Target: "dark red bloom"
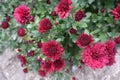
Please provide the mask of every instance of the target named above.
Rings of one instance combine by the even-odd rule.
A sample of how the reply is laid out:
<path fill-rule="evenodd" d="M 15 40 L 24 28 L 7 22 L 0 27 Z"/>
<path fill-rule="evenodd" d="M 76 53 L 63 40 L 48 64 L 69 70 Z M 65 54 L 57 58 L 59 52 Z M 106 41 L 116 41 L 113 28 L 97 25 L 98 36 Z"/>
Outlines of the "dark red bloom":
<path fill-rule="evenodd" d="M 62 19 L 68 17 L 70 12 L 72 11 L 70 10 L 74 7 L 71 6 L 72 2 L 71 0 L 60 0 L 56 7 L 55 8 L 56 13 L 58 14 L 60 19 Z"/>
<path fill-rule="evenodd" d="M 33 50 L 32 50 L 26 54 L 28 55 L 26 56 L 31 57 L 35 55 L 35 51 Z"/>
<path fill-rule="evenodd" d="M 76 42 L 78 46 L 82 48 L 87 46 L 91 43 L 93 42 L 92 36 L 84 33 L 83 33 L 81 34 L 80 34 L 77 41 Z"/>
<path fill-rule="evenodd" d="M 45 60 L 41 62 L 42 64 L 41 63 L 41 68 L 42 68 L 46 71 L 51 73 L 52 72 L 54 71 L 53 65 L 52 61 L 48 60 Z"/>
<path fill-rule="evenodd" d="M 9 27 L 9 23 L 7 21 L 3 21 L 1 25 L 1 26 L 3 29 L 7 29 Z"/>
<path fill-rule="evenodd" d="M 57 15 L 56 11 L 54 11 L 50 14 L 53 16 L 57 16 L 58 14 Z"/>
<path fill-rule="evenodd" d="M 62 53 L 63 55 L 63 50 L 64 50 L 62 46 L 56 41 L 54 40 L 50 40 L 50 41 L 43 43 L 42 48 L 42 53 L 49 58 L 53 58 L 51 59 L 55 60 L 59 58 Z"/>
<path fill-rule="evenodd" d="M 77 30 L 73 28 L 70 28 L 69 32 L 72 34 L 76 34 L 77 32 Z"/>
<path fill-rule="evenodd" d="M 116 44 L 120 44 L 120 36 L 117 37 L 113 40 L 116 42 Z"/>
<path fill-rule="evenodd" d="M 24 73 L 28 73 L 28 68 L 24 68 L 23 71 Z"/>
<path fill-rule="evenodd" d="M 100 11 L 102 13 L 106 12 L 105 11 L 105 8 L 101 8 Z"/>
<path fill-rule="evenodd" d="M 24 28 L 20 27 L 21 28 L 18 28 L 17 32 L 18 36 L 22 37 L 26 35 L 26 30 Z"/>
<path fill-rule="evenodd" d="M 38 72 L 39 75 L 43 77 L 46 77 L 47 72 L 43 70 L 39 69 Z"/>
<path fill-rule="evenodd" d="M 21 66 L 22 66 L 26 65 L 27 61 L 25 57 L 23 55 L 19 54 L 18 56 L 17 54 L 17 57 L 20 61 L 21 62 Z"/>
<path fill-rule="evenodd" d="M 29 20 L 30 22 L 34 22 L 34 16 L 30 16 Z"/>
<path fill-rule="evenodd" d="M 14 13 L 14 17 L 18 23 L 22 24 L 26 24 L 29 20 L 30 14 L 30 8 L 23 4 L 21 5 L 16 8 L 15 7 Z"/>
<path fill-rule="evenodd" d="M 79 10 L 75 13 L 74 17 L 75 21 L 79 21 L 85 17 L 86 17 L 86 14 L 83 12 L 85 11 Z"/>
<path fill-rule="evenodd" d="M 72 80 L 76 80 L 76 78 L 74 77 L 72 77 Z"/>
<path fill-rule="evenodd" d="M 47 0 L 47 2 L 46 0 L 47 4 L 51 4 L 51 0 Z"/>
<path fill-rule="evenodd" d="M 58 59 L 53 62 L 54 70 L 58 71 L 64 68 L 65 66 L 65 61 L 61 58 Z"/>
<path fill-rule="evenodd" d="M 118 4 L 117 7 L 112 10 L 111 11 L 113 16 L 115 20 L 119 20 L 120 18 L 120 4 Z"/>
<path fill-rule="evenodd" d="M 37 48 L 41 48 L 42 46 L 42 42 L 40 41 L 38 42 L 37 43 Z"/>
<path fill-rule="evenodd" d="M 10 16 L 7 16 L 6 19 L 6 21 L 10 21 Z"/>
<path fill-rule="evenodd" d="M 108 54 L 107 56 L 108 52 L 106 49 L 106 45 L 102 43 L 97 43 L 92 46 L 89 46 L 84 49 L 82 53 L 82 61 L 88 66 L 89 66 L 94 69 L 101 68 L 103 68 L 105 65 L 106 67 L 106 65 L 109 61 Z"/>
<path fill-rule="evenodd" d="M 43 18 L 45 19 L 40 20 L 38 28 L 38 31 L 42 33 L 43 34 L 47 33 L 45 32 L 51 29 L 52 27 L 52 25 L 49 19 L 47 18 Z"/>

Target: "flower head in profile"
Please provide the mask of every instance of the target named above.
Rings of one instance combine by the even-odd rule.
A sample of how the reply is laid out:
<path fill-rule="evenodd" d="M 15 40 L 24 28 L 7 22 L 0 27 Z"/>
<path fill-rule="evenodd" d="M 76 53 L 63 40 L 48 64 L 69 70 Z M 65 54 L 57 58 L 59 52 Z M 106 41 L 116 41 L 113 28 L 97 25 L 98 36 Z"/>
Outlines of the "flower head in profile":
<path fill-rule="evenodd" d="M 92 36 L 84 33 L 83 33 L 81 34 L 80 34 L 77 41 L 76 42 L 78 46 L 82 48 L 87 46 L 91 43 L 93 42 Z"/>
<path fill-rule="evenodd" d="M 14 13 L 14 17 L 18 23 L 22 24 L 26 24 L 29 20 L 30 16 L 30 8 L 27 6 L 23 4 L 15 8 Z"/>
<path fill-rule="evenodd" d="M 52 28 L 52 24 L 48 18 L 43 18 L 45 19 L 40 20 L 38 28 L 38 31 L 42 33 L 43 34 L 44 34 L 49 30 Z"/>
<path fill-rule="evenodd" d="M 51 40 L 42 44 L 42 53 L 49 58 L 52 58 L 54 60 L 58 59 L 61 55 L 62 53 L 63 55 L 63 50 L 64 50 L 62 46 L 56 41 L 55 40 Z"/>
<path fill-rule="evenodd" d="M 120 4 L 118 4 L 117 7 L 111 10 L 113 16 L 115 20 L 119 20 L 120 18 Z"/>
<path fill-rule="evenodd" d="M 60 19 L 62 19 L 68 17 L 71 11 L 71 9 L 74 7 L 71 6 L 72 2 L 71 0 L 60 0 L 56 7 L 55 8 L 56 13 L 58 14 Z"/>

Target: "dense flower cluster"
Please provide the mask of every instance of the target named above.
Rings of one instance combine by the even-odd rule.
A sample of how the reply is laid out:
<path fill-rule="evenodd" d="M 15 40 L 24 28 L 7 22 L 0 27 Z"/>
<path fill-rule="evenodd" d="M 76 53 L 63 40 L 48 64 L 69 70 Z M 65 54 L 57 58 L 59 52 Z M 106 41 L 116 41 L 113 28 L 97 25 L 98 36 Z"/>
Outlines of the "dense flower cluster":
<path fill-rule="evenodd" d="M 23 24 L 19 26 L 15 25 L 18 27 L 16 31 L 17 36 L 22 41 L 18 42 L 17 47 L 22 47 L 23 51 L 19 48 L 17 50 L 18 53 L 22 53 L 25 55 L 19 54 L 17 56 L 23 68 L 23 73 L 28 73 L 29 67 L 32 67 L 28 65 L 31 64 L 34 66 L 33 64 L 38 64 L 37 68 L 38 72 L 39 75 L 43 77 L 47 76 L 47 74 L 56 72 L 57 71 L 64 70 L 66 63 L 69 64 L 71 70 L 72 65 L 74 65 L 74 61 L 78 61 L 82 64 L 84 64 L 94 69 L 102 68 L 106 66 L 110 66 L 114 64 L 116 62 L 115 58 L 117 51 L 117 44 L 120 44 L 120 36 L 115 37 L 114 40 L 110 39 L 108 41 L 104 42 L 100 42 L 99 37 L 100 36 L 101 38 L 101 34 L 97 34 L 97 31 L 101 30 L 103 28 L 99 27 L 101 29 L 97 30 L 94 30 L 98 28 L 97 26 L 101 26 L 101 23 L 103 23 L 103 21 L 99 21 L 99 19 L 103 19 L 102 18 L 106 20 L 107 18 L 104 18 L 106 12 L 107 14 L 107 9 L 103 8 L 102 8 L 95 12 L 99 13 L 103 13 L 98 15 L 91 14 L 87 9 L 81 9 L 85 7 L 83 7 L 73 8 L 73 4 L 76 3 L 71 1 L 73 0 L 57 0 L 59 1 L 55 1 L 58 3 L 52 11 L 52 9 L 44 11 L 42 11 L 42 7 L 41 6 L 41 11 L 35 12 L 37 13 L 36 15 L 34 10 L 38 9 L 37 8 L 35 4 L 32 6 L 36 8 L 34 9 L 30 9 L 34 11 L 31 12 L 29 7 L 27 5 L 23 4 L 16 7 L 14 11 L 13 16 L 18 23 Z M 116 8 L 112 9 L 111 12 L 115 20 L 118 20 L 120 19 L 120 4 L 118 4 Z M 9 28 L 12 24 L 7 21 L 10 21 L 10 16 L 7 15 L 7 16 L 2 22 L 0 26 L 1 28 L 5 29 Z M 52 5 L 52 0 L 46 0 L 45 3 L 47 7 Z M 102 22 L 99 24 L 95 25 L 95 28 L 91 27 L 92 26 L 86 28 L 85 26 L 92 25 L 96 23 L 94 22 Z M 93 19 L 100 15 L 104 15 L 97 20 Z M 105 28 L 105 30 L 109 29 L 109 33 L 112 29 L 113 28 Z M 73 77 L 70 79 L 75 80 L 77 78 Z M 94 35 L 99 38 L 97 38 L 93 39 Z M 108 23 L 112 21 L 108 19 Z M 82 24 L 82 19 L 84 23 L 86 24 Z M 79 53 L 82 52 L 81 55 L 76 53 Z M 112 25 L 112 23 L 111 23 L 107 26 Z M 32 63 L 30 62 L 29 61 L 29 60 L 34 62 Z M 23 27 L 26 26 L 25 24 L 27 24 L 27 26 L 28 27 Z M 67 24 L 67 21 L 71 21 L 69 22 Z M 91 32 L 89 32 L 93 30 L 95 31 Z M 79 67 L 81 70 L 81 65 Z M 116 25 L 118 22 L 116 21 Z M 65 70 L 68 68 L 67 66 Z M 30 15 L 33 14 L 34 16 Z M 15 37 L 16 39 L 16 36 L 12 36 Z M 87 19 L 90 18 L 90 20 Z M 30 25 L 28 23 L 29 23 L 30 21 Z M 17 38 L 16 41 L 18 41 Z M 40 1 L 43 2 L 45 1 Z M 110 37 L 112 36 L 107 36 Z"/>
<path fill-rule="evenodd" d="M 92 46 L 89 46 L 84 49 L 82 53 L 82 61 L 88 66 L 89 66 L 94 69 L 98 68 L 102 68 L 107 65 L 109 65 L 109 66 L 113 64 L 114 62 L 115 64 L 115 55 L 117 51 L 116 48 L 116 43 L 114 41 L 110 40 L 105 43 L 96 43 Z"/>

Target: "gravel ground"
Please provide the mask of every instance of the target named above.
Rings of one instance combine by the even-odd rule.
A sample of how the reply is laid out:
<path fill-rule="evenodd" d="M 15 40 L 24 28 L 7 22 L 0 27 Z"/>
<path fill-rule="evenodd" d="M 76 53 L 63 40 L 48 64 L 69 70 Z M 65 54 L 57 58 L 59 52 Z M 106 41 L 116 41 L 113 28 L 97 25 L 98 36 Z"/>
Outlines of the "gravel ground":
<path fill-rule="evenodd" d="M 44 80 L 42 79 L 41 79 L 39 75 L 36 74 L 38 73 L 33 73 L 29 72 L 28 74 L 23 73 L 22 68 L 20 65 L 20 63 L 17 58 L 16 55 L 17 54 L 9 49 L 5 49 L 7 50 L 2 54 L 0 54 L 0 80 Z M 82 69 L 78 70 L 74 65 L 73 70 L 73 71 L 76 76 L 77 80 L 120 80 L 120 50 L 116 56 L 116 62 L 113 66 L 109 67 L 106 67 L 102 69 L 93 70 L 88 67 L 87 67 L 83 65 L 82 64 Z M 47 78 L 46 78 L 45 80 L 51 80 Z"/>

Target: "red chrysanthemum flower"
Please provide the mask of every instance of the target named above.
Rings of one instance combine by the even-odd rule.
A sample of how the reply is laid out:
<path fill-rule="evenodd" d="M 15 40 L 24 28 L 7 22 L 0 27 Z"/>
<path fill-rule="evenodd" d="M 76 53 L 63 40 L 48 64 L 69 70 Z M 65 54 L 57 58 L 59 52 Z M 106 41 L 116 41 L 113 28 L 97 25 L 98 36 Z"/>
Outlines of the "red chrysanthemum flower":
<path fill-rule="evenodd" d="M 28 68 L 24 68 L 23 71 L 24 73 L 28 73 Z"/>
<path fill-rule="evenodd" d="M 78 46 L 82 48 L 87 46 L 91 43 L 93 42 L 92 36 L 84 33 L 83 33 L 81 34 L 80 34 L 77 41 L 76 42 Z"/>
<path fill-rule="evenodd" d="M 116 42 L 116 44 L 120 44 L 120 36 L 117 37 L 113 40 Z"/>
<path fill-rule="evenodd" d="M 41 48 L 42 46 L 42 42 L 40 41 L 38 42 L 37 43 L 37 48 Z"/>
<path fill-rule="evenodd" d="M 64 68 L 65 66 L 65 61 L 61 58 L 58 59 L 53 62 L 54 70 L 58 71 Z"/>
<path fill-rule="evenodd" d="M 51 4 L 51 0 L 47 0 L 46 2 L 47 4 Z"/>
<path fill-rule="evenodd" d="M 71 34 L 76 34 L 77 32 L 77 30 L 73 28 L 70 28 L 69 31 Z"/>
<path fill-rule="evenodd" d="M 21 62 L 21 66 L 22 66 L 26 65 L 27 61 L 25 57 L 23 55 L 19 54 L 17 57 L 20 61 Z"/>
<path fill-rule="evenodd" d="M 113 16 L 115 20 L 119 20 L 120 18 L 120 4 L 118 4 L 117 7 L 112 10 L 111 11 Z"/>
<path fill-rule="evenodd" d="M 114 64 L 115 62 L 115 56 L 117 52 L 116 43 L 112 40 L 110 40 L 105 43 L 106 44 L 106 48 L 108 52 L 108 54 L 109 62 L 106 64 L 110 66 Z"/>
<path fill-rule="evenodd" d="M 41 68 L 42 68 L 46 71 L 51 73 L 52 72 L 54 71 L 53 64 L 53 62 L 49 60 L 45 60 L 41 62 L 42 64 L 41 63 Z"/>
<path fill-rule="evenodd" d="M 63 55 L 63 50 L 64 50 L 62 46 L 56 41 L 54 40 L 50 40 L 50 41 L 43 43 L 42 48 L 42 53 L 49 58 L 52 58 L 54 60 L 59 58 L 62 53 Z"/>
<path fill-rule="evenodd" d="M 18 27 L 17 33 L 19 37 L 22 37 L 26 35 L 26 30 L 24 28 L 20 27 L 19 29 Z"/>
<path fill-rule="evenodd" d="M 1 25 L 1 26 L 3 29 L 7 29 L 9 27 L 9 23 L 7 21 L 3 21 Z"/>
<path fill-rule="evenodd" d="M 79 21 L 87 15 L 83 12 L 85 11 L 80 10 L 76 12 L 74 16 L 75 21 Z"/>
<path fill-rule="evenodd" d="M 18 23 L 22 24 L 26 24 L 29 20 L 30 16 L 30 8 L 23 4 L 21 5 L 16 8 L 15 9 L 14 13 L 14 17 Z"/>
<path fill-rule="evenodd" d="M 89 46 L 84 49 L 82 53 L 82 61 L 88 66 L 89 66 L 94 69 L 98 68 L 102 68 L 109 62 L 107 54 L 108 54 L 108 50 L 107 52 L 105 44 L 99 43 L 94 44 L 93 46 Z"/>
<path fill-rule="evenodd" d="M 43 70 L 39 69 L 38 72 L 39 75 L 43 77 L 46 77 L 47 72 Z"/>
<path fill-rule="evenodd" d="M 101 8 L 100 11 L 102 14 L 105 12 L 105 8 Z"/>
<path fill-rule="evenodd" d="M 31 57 L 35 55 L 35 51 L 33 50 L 32 50 L 28 52 L 27 55 L 29 57 Z"/>
<path fill-rule="evenodd" d="M 68 17 L 69 13 L 71 12 L 72 6 L 71 7 L 72 1 L 70 0 L 60 0 L 60 1 L 55 8 L 56 13 L 59 15 L 60 19 L 62 19 Z"/>
<path fill-rule="evenodd" d="M 49 31 L 52 27 L 52 25 L 49 19 L 47 18 L 42 19 L 39 23 L 38 30 L 38 31 L 42 33 L 43 34 L 45 34 L 48 29 Z"/>

